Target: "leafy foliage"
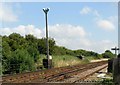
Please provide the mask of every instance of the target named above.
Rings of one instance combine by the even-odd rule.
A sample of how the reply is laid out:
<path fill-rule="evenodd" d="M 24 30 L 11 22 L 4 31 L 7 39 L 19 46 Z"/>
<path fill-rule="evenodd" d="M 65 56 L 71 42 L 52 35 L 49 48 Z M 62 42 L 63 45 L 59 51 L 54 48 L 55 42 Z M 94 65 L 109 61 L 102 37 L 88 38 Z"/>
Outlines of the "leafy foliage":
<path fill-rule="evenodd" d="M 12 53 L 12 57 L 10 58 L 10 61 L 9 61 L 10 62 L 10 71 L 14 72 L 13 71 L 15 71 L 19 73 L 19 72 L 23 72 L 23 71 L 33 71 L 34 70 L 34 61 L 33 59 L 32 56 L 29 55 L 29 53 L 27 52 L 27 50 L 24 49 L 20 49 L 20 50 L 18 49 Z M 13 70 L 13 71 L 12 71 Z"/>
<path fill-rule="evenodd" d="M 2 69 L 4 70 L 2 70 L 4 74 L 9 73 L 19 73 L 28 71 L 32 71 L 36 69 L 37 67 L 35 66 L 40 57 L 40 54 L 46 54 L 46 45 L 45 40 L 46 40 L 45 38 L 39 39 L 38 39 L 32 35 L 27 35 L 24 37 L 19 34 L 15 33 L 13 33 L 8 36 L 1 36 L 2 38 L 2 56 L 3 54 L 2 61 L 2 66 L 3 64 Z M 53 48 L 54 50 L 55 43 L 54 39 L 50 38 L 49 41 L 50 50 L 50 54 L 54 53 L 53 52 Z"/>
<path fill-rule="evenodd" d="M 114 55 L 110 50 L 106 50 L 105 53 L 102 54 L 103 58 L 114 58 L 115 57 L 115 53 Z"/>

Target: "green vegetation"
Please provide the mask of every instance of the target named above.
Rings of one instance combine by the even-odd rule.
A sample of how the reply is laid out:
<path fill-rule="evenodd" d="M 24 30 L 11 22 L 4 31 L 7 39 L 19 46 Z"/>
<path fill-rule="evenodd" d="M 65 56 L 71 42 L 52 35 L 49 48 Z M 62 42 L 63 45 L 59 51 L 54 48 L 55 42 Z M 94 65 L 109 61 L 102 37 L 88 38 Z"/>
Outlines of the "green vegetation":
<path fill-rule="evenodd" d="M 115 53 L 114 55 L 111 51 L 107 50 L 106 49 L 105 53 L 102 54 L 103 58 L 114 58 L 115 57 Z"/>
<path fill-rule="evenodd" d="M 52 55 L 53 59 L 54 67 L 60 67 L 65 66 L 69 66 L 82 63 L 83 65 L 83 63 L 87 63 L 90 62 L 85 59 L 83 61 L 76 57 L 68 55 L 64 55 L 58 56 L 53 55 L 53 57 Z"/>
<path fill-rule="evenodd" d="M 5 74 L 16 73 L 20 73 L 30 71 L 34 71 L 39 69 L 43 68 L 42 64 L 42 60 L 45 58 L 46 58 L 46 39 L 44 38 L 39 39 L 35 37 L 34 36 L 29 34 L 24 37 L 19 34 L 15 33 L 13 33 L 8 36 L 0 36 L 1 39 L 2 37 L 2 41 L 0 40 L 3 43 L 1 44 L 0 45 L 0 53 L 2 53 L 2 55 L 0 55 L 2 58 L 2 73 Z M 81 63 L 86 63 L 90 61 L 88 60 L 102 58 L 102 56 L 104 56 L 108 55 L 107 58 L 110 57 L 112 58 L 114 55 L 109 51 L 104 52 L 106 53 L 100 54 L 96 53 L 92 51 L 87 51 L 82 49 L 76 50 L 71 50 L 64 47 L 58 46 L 56 44 L 54 39 L 53 38 L 49 38 L 50 55 L 53 57 L 54 66 L 57 67 L 72 65 L 78 64 Z M 76 56 L 81 56 L 81 55 L 85 57 L 85 58 L 86 59 L 82 60 L 78 57 Z"/>
<path fill-rule="evenodd" d="M 96 84 L 97 85 L 116 85 L 113 83 L 113 79 L 103 79 L 103 80 Z"/>

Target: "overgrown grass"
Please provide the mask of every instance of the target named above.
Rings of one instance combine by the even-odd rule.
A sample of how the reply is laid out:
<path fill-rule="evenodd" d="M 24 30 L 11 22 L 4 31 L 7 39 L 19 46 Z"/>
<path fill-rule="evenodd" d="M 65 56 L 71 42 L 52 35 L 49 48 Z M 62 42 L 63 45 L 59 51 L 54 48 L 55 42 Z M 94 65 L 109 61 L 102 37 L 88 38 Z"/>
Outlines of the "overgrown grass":
<path fill-rule="evenodd" d="M 93 60 L 100 59 L 100 58 L 92 56 L 87 56 L 86 58 L 89 60 Z"/>
<path fill-rule="evenodd" d="M 63 55 L 61 56 L 53 56 L 54 67 L 58 67 L 69 66 L 77 64 L 80 64 L 81 62 L 81 60 L 76 57 L 67 55 Z"/>
<path fill-rule="evenodd" d="M 79 64 L 83 64 L 88 63 L 92 60 L 98 59 L 98 58 L 91 56 L 85 56 L 84 60 L 82 60 L 75 56 L 67 55 L 52 55 L 52 60 L 54 68 L 55 67 L 59 67 L 70 66 Z M 41 54 L 39 57 L 38 61 L 37 59 L 36 67 L 42 66 L 43 68 L 43 59 L 46 59 L 46 55 Z"/>
<path fill-rule="evenodd" d="M 89 61 L 89 59 L 85 58 L 86 59 L 82 60 L 74 56 L 66 55 L 59 55 L 61 56 L 57 55 L 53 55 L 52 58 L 53 66 L 55 67 L 59 67 L 70 66 L 78 64 L 82 64 L 90 62 Z M 40 56 L 36 64 L 36 66 L 42 66 L 43 61 L 41 61 L 47 57 L 44 55 L 40 55 Z"/>

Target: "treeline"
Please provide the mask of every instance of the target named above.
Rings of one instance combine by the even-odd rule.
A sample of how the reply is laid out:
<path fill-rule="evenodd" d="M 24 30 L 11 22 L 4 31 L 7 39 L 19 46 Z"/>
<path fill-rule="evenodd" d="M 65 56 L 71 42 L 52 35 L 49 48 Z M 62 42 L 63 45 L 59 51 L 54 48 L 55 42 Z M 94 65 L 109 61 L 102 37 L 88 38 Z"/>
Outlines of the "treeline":
<path fill-rule="evenodd" d="M 35 64 L 40 57 L 40 54 L 46 54 L 46 50 L 45 39 L 46 38 L 38 39 L 32 35 L 27 35 L 24 37 L 19 34 L 15 33 L 13 33 L 8 36 L 1 36 L 2 38 L 2 57 L 3 55 L 2 60 L 2 69 L 3 73 L 20 73 L 26 71 L 32 71 L 36 70 L 37 66 L 36 68 Z M 50 54 L 53 54 L 53 50 L 55 46 L 55 42 L 54 39 L 50 38 L 49 40 L 50 50 Z"/>
<path fill-rule="evenodd" d="M 3 49 L 0 51 L 2 54 L 2 73 L 4 74 L 15 73 L 19 73 L 29 71 L 35 71 L 37 68 L 36 63 L 40 61 L 37 61 L 41 58 L 40 54 L 42 54 L 46 55 L 46 39 L 44 38 L 39 39 L 35 37 L 34 36 L 29 34 L 30 35 L 25 35 L 25 37 L 24 37 L 17 33 L 13 33 L 8 36 L 0 36 L 1 39 L 2 37 L 2 43 L 0 45 L 0 49 Z M 99 54 L 91 51 L 81 50 L 83 49 L 79 50 L 71 50 L 64 47 L 57 46 L 54 39 L 53 38 L 49 38 L 49 45 L 50 55 L 71 55 L 76 57 L 77 56 L 82 55 L 87 57 L 88 56 L 92 56 L 96 58 L 107 57 L 112 57 L 114 56 L 108 49 L 105 53 L 101 54 Z"/>

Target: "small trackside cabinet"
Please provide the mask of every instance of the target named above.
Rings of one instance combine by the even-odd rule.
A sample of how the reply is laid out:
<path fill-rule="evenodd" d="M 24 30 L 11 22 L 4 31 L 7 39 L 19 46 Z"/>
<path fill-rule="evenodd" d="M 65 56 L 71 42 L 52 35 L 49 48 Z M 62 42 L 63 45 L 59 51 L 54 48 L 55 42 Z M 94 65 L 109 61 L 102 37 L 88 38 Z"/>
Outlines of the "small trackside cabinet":
<path fill-rule="evenodd" d="M 112 73 L 113 71 L 113 60 L 115 59 L 109 59 L 108 62 L 108 70 L 107 68 L 108 72 L 108 73 Z"/>
<path fill-rule="evenodd" d="M 50 69 L 51 67 L 52 69 L 52 59 L 47 60 L 49 59 L 43 59 L 43 64 L 44 68 Z"/>

